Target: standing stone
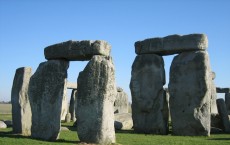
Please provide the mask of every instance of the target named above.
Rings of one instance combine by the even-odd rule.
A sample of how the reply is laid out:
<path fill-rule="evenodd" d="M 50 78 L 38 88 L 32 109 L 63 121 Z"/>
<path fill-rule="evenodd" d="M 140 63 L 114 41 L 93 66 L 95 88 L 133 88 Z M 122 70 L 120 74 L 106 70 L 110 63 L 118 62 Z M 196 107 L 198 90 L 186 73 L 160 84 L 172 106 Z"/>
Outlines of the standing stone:
<path fill-rule="evenodd" d="M 28 93 L 28 89 L 30 78 L 32 74 L 32 69 L 29 67 L 23 67 L 17 69 L 15 74 L 12 89 L 11 94 L 12 112 L 13 128 L 13 132 L 15 133 L 19 133 L 23 135 L 27 136 L 31 135 L 31 110 Z"/>
<path fill-rule="evenodd" d="M 68 109 L 69 105 L 68 107 L 67 93 L 67 82 L 64 87 L 63 94 L 62 104 L 61 113 L 61 120 L 65 120 L 65 118 L 68 112 Z"/>
<path fill-rule="evenodd" d="M 108 57 L 96 55 L 89 62 L 83 71 L 79 73 L 78 81 L 77 82 L 78 86 L 77 99 L 77 130 L 80 141 L 88 143 L 105 144 L 110 144 L 115 142 L 114 119 L 114 110 L 113 106 L 117 90 L 116 91 L 115 76 L 115 72 L 113 63 L 111 57 Z"/>
<path fill-rule="evenodd" d="M 225 93 L 225 100 L 226 108 L 228 112 L 228 115 L 230 115 L 230 93 Z"/>
<path fill-rule="evenodd" d="M 7 125 L 2 121 L 0 121 L 0 129 L 7 128 Z"/>
<path fill-rule="evenodd" d="M 117 89 L 117 93 L 116 98 L 114 104 L 114 113 L 128 113 L 128 104 L 129 106 L 128 102 L 129 104 L 128 99 L 128 95 L 123 91 L 124 90 L 118 87 Z"/>
<path fill-rule="evenodd" d="M 213 71 L 211 74 L 212 81 L 211 79 L 211 113 L 216 114 L 218 113 L 217 108 L 216 101 L 217 97 L 216 88 L 214 81 L 215 77 L 215 73 Z"/>
<path fill-rule="evenodd" d="M 165 84 L 165 74 L 163 58 L 160 56 L 153 54 L 145 54 L 143 55 L 136 56 L 135 60 L 132 66 L 132 75 L 131 79 L 130 86 L 132 97 L 132 115 L 134 126 L 134 130 L 137 132 L 142 133 L 165 134 L 167 134 L 168 130 L 168 126 L 165 124 L 168 124 L 168 120 L 165 120 L 164 115 L 164 111 L 162 111 L 165 107 L 166 97 L 164 93 L 163 85 Z"/>
<path fill-rule="evenodd" d="M 75 98 L 76 100 L 75 96 L 77 91 L 76 89 L 73 89 L 71 95 L 70 103 L 69 108 L 69 112 L 71 116 L 71 120 L 74 121 L 75 121 Z"/>
<path fill-rule="evenodd" d="M 51 60 L 46 62 L 41 63 L 33 76 L 31 77 L 29 87 L 29 96 L 31 105 L 32 113 L 32 119 L 31 136 L 34 138 L 38 138 L 46 140 L 55 140 L 58 138 L 61 124 L 61 113 L 63 98 L 67 81 L 67 70 L 69 66 L 69 62 L 64 60 Z"/>
<path fill-rule="evenodd" d="M 221 120 L 222 124 L 224 128 L 224 130 L 226 133 L 230 133 L 230 124 L 227 111 L 225 103 L 223 99 L 217 99 L 217 104 L 218 110 Z"/>
<path fill-rule="evenodd" d="M 67 113 L 65 118 L 65 122 L 68 123 L 71 121 L 71 114 L 69 113 Z"/>
<path fill-rule="evenodd" d="M 210 79 L 211 81 L 210 72 L 210 67 L 208 53 L 205 51 L 196 51 L 194 52 L 185 52 L 178 55 L 174 57 L 170 70 L 170 80 L 169 84 L 170 102 L 170 108 L 172 123 L 172 130 L 174 135 L 199 136 L 199 135 L 210 136 L 210 108 L 211 90 Z"/>

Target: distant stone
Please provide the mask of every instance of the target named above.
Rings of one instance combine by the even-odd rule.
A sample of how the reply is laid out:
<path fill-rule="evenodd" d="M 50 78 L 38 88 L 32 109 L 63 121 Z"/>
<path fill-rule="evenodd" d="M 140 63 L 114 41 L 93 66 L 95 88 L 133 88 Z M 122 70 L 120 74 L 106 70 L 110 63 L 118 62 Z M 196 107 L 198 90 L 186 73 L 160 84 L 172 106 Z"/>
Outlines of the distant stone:
<path fill-rule="evenodd" d="M 78 85 L 77 100 L 77 107 L 76 111 L 77 117 L 77 130 L 78 136 L 81 142 L 100 144 L 108 144 L 115 143 L 114 117 L 114 109 L 113 107 L 117 91 L 115 81 L 115 70 L 113 62 L 111 57 L 96 55 L 89 62 L 82 72 L 79 73 L 79 76 L 77 81 Z"/>
<path fill-rule="evenodd" d="M 128 113 L 128 109 L 129 105 L 128 107 L 129 103 L 128 100 L 128 96 L 121 88 L 117 93 L 116 98 L 114 104 L 114 113 Z"/>
<path fill-rule="evenodd" d="M 61 113 L 61 120 L 65 120 L 66 114 L 67 116 L 69 105 L 68 107 L 67 93 L 67 85 L 66 82 L 64 87 L 62 100 Z"/>
<path fill-rule="evenodd" d="M 164 109 L 167 108 L 167 112 L 168 110 L 166 100 L 166 96 L 165 96 L 163 87 L 165 83 L 165 77 L 164 62 L 162 57 L 154 54 L 145 54 L 136 56 L 135 60 L 132 66 L 132 73 L 130 85 L 130 88 L 132 96 L 132 115 L 134 127 L 135 132 L 141 133 L 162 134 L 168 134 L 168 114 L 165 119 L 165 113 Z"/>
<path fill-rule="evenodd" d="M 230 93 L 225 93 L 225 100 L 226 108 L 228 112 L 228 115 L 230 115 Z"/>
<path fill-rule="evenodd" d="M 215 73 L 213 72 L 212 71 L 211 76 L 212 80 L 210 80 L 211 82 L 211 113 L 216 114 L 218 113 L 216 101 L 217 97 L 216 88 L 214 81 L 215 77 Z"/>
<path fill-rule="evenodd" d="M 77 83 L 67 82 L 67 89 L 77 89 Z"/>
<path fill-rule="evenodd" d="M 172 62 L 170 69 L 169 94 L 170 92 L 170 110 L 172 122 L 172 131 L 174 135 L 189 136 L 210 136 L 210 118 L 211 112 L 210 114 L 211 82 L 211 77 L 210 72 L 211 72 L 208 53 L 204 51 L 195 51 L 193 52 L 185 52 L 175 56 Z"/>
<path fill-rule="evenodd" d="M 71 114 L 69 113 L 67 113 L 65 118 L 65 122 L 68 123 L 71 121 Z"/>
<path fill-rule="evenodd" d="M 123 92 L 123 89 L 121 87 L 117 87 L 117 92 Z"/>
<path fill-rule="evenodd" d="M 161 38 L 152 38 L 141 41 L 137 41 L 135 44 L 135 50 L 136 54 L 140 55 L 141 54 L 151 54 L 168 55 L 180 53 L 187 51 L 191 51 L 204 50 L 208 47 L 208 40 L 206 35 L 204 34 L 190 34 L 188 35 L 172 35 Z"/>
<path fill-rule="evenodd" d="M 0 127 L 1 129 L 6 128 L 7 128 L 7 125 L 2 121 L 0 121 Z"/>
<path fill-rule="evenodd" d="M 69 107 L 69 111 L 71 116 L 71 120 L 74 121 L 75 121 L 75 110 L 76 100 L 76 96 L 77 90 L 73 89 L 71 95 L 70 103 Z"/>
<path fill-rule="evenodd" d="M 226 133 L 230 133 L 230 124 L 228 116 L 228 114 L 224 100 L 225 99 L 219 98 L 221 99 L 217 99 L 217 104 L 218 110 L 221 120 L 224 130 Z"/>
<path fill-rule="evenodd" d="M 223 130 L 219 128 L 211 127 L 211 134 L 216 134 L 223 133 Z"/>
<path fill-rule="evenodd" d="M 224 88 L 216 87 L 216 92 L 219 93 L 230 93 L 230 88 Z"/>
<path fill-rule="evenodd" d="M 32 69 L 29 67 L 21 67 L 16 70 L 15 74 L 12 88 L 11 93 L 12 112 L 13 130 L 14 133 L 18 133 L 27 136 L 31 135 L 31 118 L 32 114 L 31 113 L 31 109 L 29 100 L 28 89 L 29 84 L 31 75 L 32 75 Z"/>
<path fill-rule="evenodd" d="M 37 138 L 45 140 L 54 140 L 58 139 L 61 126 L 61 116 L 63 97 L 65 93 L 66 89 L 67 77 L 67 70 L 69 66 L 69 62 L 64 60 L 49 60 L 49 61 L 41 63 L 32 77 L 31 76 L 29 87 L 29 97 L 31 105 L 32 114 L 32 120 L 31 135 L 33 138 Z"/>
<path fill-rule="evenodd" d="M 68 131 L 70 130 L 66 127 L 63 127 L 62 125 L 61 130 L 62 131 Z"/>
<path fill-rule="evenodd" d="M 74 61 L 79 61 L 90 60 L 94 55 L 98 55 L 109 56 L 110 54 L 111 49 L 111 45 L 105 41 L 101 40 L 92 41 L 88 40 L 80 41 L 74 41 L 70 40 L 68 41 L 56 44 L 46 47 L 44 51 L 45 57 L 47 60 L 56 59 L 65 59 Z"/>
<path fill-rule="evenodd" d="M 8 127 L 12 127 L 13 126 L 13 122 L 10 120 L 5 120 L 4 122 L 7 126 Z"/>
<path fill-rule="evenodd" d="M 223 124 L 222 126 L 221 118 L 219 114 L 213 114 L 212 112 L 211 117 L 211 127 L 219 128 L 223 129 Z"/>
<path fill-rule="evenodd" d="M 132 129 L 133 125 L 132 114 L 128 113 L 118 113 L 114 115 L 115 119 L 114 124 L 115 129 L 118 130 L 128 130 Z"/>

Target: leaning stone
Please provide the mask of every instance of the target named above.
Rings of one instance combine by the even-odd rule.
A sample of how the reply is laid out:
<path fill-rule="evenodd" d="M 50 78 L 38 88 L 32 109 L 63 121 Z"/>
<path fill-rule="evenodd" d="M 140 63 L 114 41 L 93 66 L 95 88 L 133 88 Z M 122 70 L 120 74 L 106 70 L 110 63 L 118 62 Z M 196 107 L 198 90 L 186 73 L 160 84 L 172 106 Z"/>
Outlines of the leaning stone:
<path fill-rule="evenodd" d="M 111 45 L 105 41 L 101 40 L 92 41 L 88 40 L 80 41 L 74 41 L 70 40 L 68 41 L 56 44 L 46 47 L 44 51 L 45 57 L 47 60 L 54 59 L 61 59 L 74 60 L 78 61 L 89 60 L 95 55 L 99 55 L 108 56 L 110 55 Z"/>
<path fill-rule="evenodd" d="M 108 144 L 115 143 L 114 119 L 113 106 L 116 94 L 117 93 L 115 81 L 115 74 L 114 65 L 111 57 L 108 57 L 96 55 L 89 62 L 83 71 L 79 73 L 78 81 L 77 104 L 77 130 L 80 141 L 89 143 L 104 144 Z"/>
<path fill-rule="evenodd" d="M 114 122 L 114 126 L 116 130 L 128 130 L 132 129 L 133 125 L 132 114 L 128 113 L 118 113 L 114 115 L 115 120 Z"/>
<path fill-rule="evenodd" d="M 67 82 L 67 89 L 77 89 L 77 83 Z"/>
<path fill-rule="evenodd" d="M 114 113 L 128 113 L 128 104 L 129 106 L 128 102 L 129 104 L 128 100 L 128 96 L 124 91 L 120 91 L 120 93 L 118 90 L 114 104 Z"/>
<path fill-rule="evenodd" d="M 226 133 L 230 133 L 230 124 L 227 111 L 226 106 L 224 100 L 225 99 L 217 99 L 217 103 L 218 111 L 221 119 L 222 125 L 223 123 L 224 130 Z"/>
<path fill-rule="evenodd" d="M 166 100 L 166 96 L 164 95 L 164 91 L 163 87 L 165 83 L 165 74 L 163 58 L 160 56 L 153 54 L 146 54 L 142 55 L 136 56 L 135 60 L 132 66 L 132 75 L 131 79 L 130 86 L 132 97 L 132 115 L 134 126 L 134 131 L 141 133 L 164 134 L 168 134 L 168 120 L 164 118 L 164 111 L 163 111 Z"/>
<path fill-rule="evenodd" d="M 69 111 L 71 116 L 71 120 L 74 121 L 75 119 L 75 106 L 76 94 L 77 90 L 73 89 L 71 95 L 70 103 L 69 107 Z"/>
<path fill-rule="evenodd" d="M 137 41 L 135 44 L 135 50 L 136 54 L 140 55 L 141 54 L 151 54 L 168 55 L 180 53 L 187 51 L 191 51 L 204 50 L 208 47 L 208 40 L 206 35 L 204 34 L 190 34 L 188 35 L 172 35 L 161 38 L 152 38 L 141 41 Z"/>
<path fill-rule="evenodd" d="M 67 70 L 69 66 L 69 62 L 64 60 L 51 60 L 46 62 L 41 63 L 32 77 L 31 76 L 29 87 L 29 96 L 31 105 L 32 113 L 32 119 L 31 136 L 34 138 L 39 138 L 45 140 L 54 140 L 58 139 L 61 123 L 61 115 L 63 98 L 67 81 Z"/>
<path fill-rule="evenodd" d="M 224 88 L 216 87 L 216 92 L 219 93 L 230 93 L 230 88 Z"/>
<path fill-rule="evenodd" d="M 31 115 L 31 110 L 28 93 L 28 89 L 30 78 L 32 74 L 32 69 L 29 67 L 23 67 L 17 69 L 15 74 L 12 88 L 11 95 L 12 111 L 13 131 L 15 133 L 19 133 L 23 135 L 27 136 L 31 135 L 31 119 L 32 113 Z"/>
<path fill-rule="evenodd" d="M 228 112 L 228 115 L 230 115 L 230 93 L 225 93 L 225 100 L 226 108 Z"/>
<path fill-rule="evenodd" d="M 1 129 L 6 128 L 7 128 L 7 125 L 2 121 L 0 121 L 0 127 Z"/>
<path fill-rule="evenodd" d="M 210 134 L 210 106 L 211 92 L 211 88 L 210 81 L 211 83 L 210 71 L 210 67 L 208 53 L 204 51 L 196 51 L 194 52 L 185 52 L 175 56 L 172 62 L 170 70 L 169 92 L 170 94 L 170 105 L 169 103 L 170 108 L 172 123 L 172 131 L 174 135 L 191 136 L 200 136 L 198 135 L 209 136 Z"/>

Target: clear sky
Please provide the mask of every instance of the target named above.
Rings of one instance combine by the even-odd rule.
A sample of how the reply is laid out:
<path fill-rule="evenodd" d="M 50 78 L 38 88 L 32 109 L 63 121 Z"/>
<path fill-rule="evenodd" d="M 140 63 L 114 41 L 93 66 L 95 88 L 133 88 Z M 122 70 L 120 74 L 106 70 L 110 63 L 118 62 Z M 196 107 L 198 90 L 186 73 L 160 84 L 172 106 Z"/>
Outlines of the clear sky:
<path fill-rule="evenodd" d="M 230 1 L 228 0 L 81 0 L 41 0 L 37 1 L 25 0 L 0 0 L 0 97 L 0 101 L 10 101 L 11 91 L 15 70 L 20 67 L 29 66 L 35 71 L 41 62 L 46 61 L 44 57 L 44 48 L 47 46 L 69 40 L 107 40 L 112 46 L 112 54 L 116 69 L 116 83 L 128 93 L 131 101 L 129 86 L 131 75 L 131 67 L 136 55 L 134 47 L 134 43 L 139 40 L 156 37 L 162 37 L 173 34 L 205 33 L 208 37 L 209 43 L 208 51 L 210 56 L 212 70 L 217 73 L 215 81 L 217 87 L 230 87 Z M 68 80 L 76 83 L 79 71 L 83 70 L 87 62 L 71 62 L 68 72 Z M 169 78 L 169 69 L 173 56 L 164 57 L 167 83 Z"/>

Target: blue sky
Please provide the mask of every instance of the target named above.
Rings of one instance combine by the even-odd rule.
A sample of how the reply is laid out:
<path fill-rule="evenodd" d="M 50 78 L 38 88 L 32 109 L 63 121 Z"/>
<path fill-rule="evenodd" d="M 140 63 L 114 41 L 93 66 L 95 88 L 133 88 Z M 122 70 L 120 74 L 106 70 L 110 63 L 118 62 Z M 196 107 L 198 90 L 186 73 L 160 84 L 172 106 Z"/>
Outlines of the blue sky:
<path fill-rule="evenodd" d="M 225 87 L 230 87 L 230 68 L 229 64 L 230 60 L 230 1 L 226 0 L 172 0 L 97 0 L 55 0 L 42 0 L 38 1 L 20 0 L 0 0 L 0 67 L 0 101 L 10 101 L 11 89 L 16 68 L 27 66 L 31 66 L 34 73 L 40 62 L 46 61 L 44 57 L 44 48 L 53 44 L 69 40 L 107 40 L 112 46 L 112 54 L 116 69 L 116 79 L 117 85 L 121 87 L 130 95 L 129 85 L 131 77 L 131 67 L 136 55 L 134 47 L 134 43 L 139 40 L 156 37 L 162 37 L 173 34 L 177 34 L 204 33 L 208 36 L 209 44 L 208 52 L 210 56 L 211 66 L 216 75 L 215 82 L 216 86 Z M 71 62 L 68 72 L 68 80 L 76 83 L 79 71 L 83 70 L 87 62 Z M 169 69 L 173 56 L 164 57 L 167 83 L 169 78 Z"/>

